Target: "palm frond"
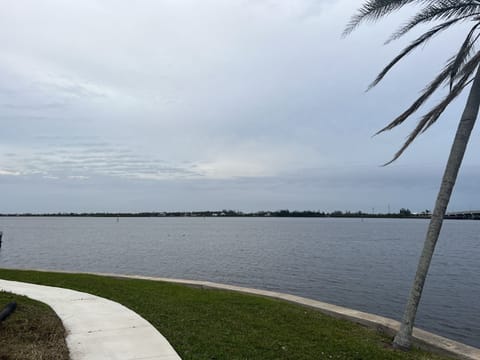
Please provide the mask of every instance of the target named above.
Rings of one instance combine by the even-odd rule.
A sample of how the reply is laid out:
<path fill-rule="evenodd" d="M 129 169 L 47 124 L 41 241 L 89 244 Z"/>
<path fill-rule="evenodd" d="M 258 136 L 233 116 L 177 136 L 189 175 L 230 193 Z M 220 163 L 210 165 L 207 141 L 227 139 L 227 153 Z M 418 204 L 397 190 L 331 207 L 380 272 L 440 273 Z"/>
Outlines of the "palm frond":
<path fill-rule="evenodd" d="M 386 166 L 398 159 L 417 137 L 420 134 L 427 130 L 440 116 L 451 102 L 460 94 L 463 89 L 463 86 L 458 85 L 438 104 L 429 112 L 423 116 L 413 131 L 408 135 L 406 142 L 402 146 L 395 154 L 393 158 L 382 166 Z"/>
<path fill-rule="evenodd" d="M 345 36 L 352 32 L 360 24 L 365 21 L 375 21 L 384 16 L 408 4 L 413 3 L 418 3 L 433 2 L 433 0 L 369 0 L 358 10 L 357 14 L 353 16 L 347 25 L 342 35 Z"/>
<path fill-rule="evenodd" d="M 414 102 L 414 103 L 401 114 L 386 126 L 375 133 L 374 136 L 386 131 L 392 129 L 401 124 L 421 107 L 442 84 L 448 81 L 447 79 L 452 76 L 452 72 L 455 72 L 454 81 L 452 84 L 451 92 L 456 83 L 454 82 L 457 81 L 457 83 L 462 80 L 465 74 L 471 74 L 474 70 L 480 58 L 479 52 L 468 60 L 466 60 L 466 56 L 462 57 L 465 62 L 458 64 L 458 54 L 450 59 L 439 75 L 423 90 L 421 94 Z"/>
<path fill-rule="evenodd" d="M 453 100 L 459 96 L 465 88 L 470 84 L 473 72 L 480 67 L 480 51 L 473 55 L 475 45 L 480 38 L 480 0 L 366 0 L 364 4 L 351 19 L 343 32 L 343 36 L 347 35 L 363 22 L 370 21 L 375 21 L 407 5 L 419 5 L 419 12 L 411 18 L 394 33 L 387 42 L 398 39 L 417 26 L 431 21 L 441 21 L 441 23 L 433 27 L 413 41 L 398 54 L 377 76 L 367 89 L 370 89 L 377 85 L 396 64 L 406 56 L 436 35 L 456 24 L 472 20 L 476 23 L 471 27 L 457 53 L 447 61 L 447 63 L 440 73 L 431 81 L 416 100 L 402 113 L 387 125 L 376 133 L 376 135 L 400 125 L 421 107 L 439 88 L 442 84 L 449 85 L 449 93 L 421 118 L 402 146 L 387 165 L 399 158 L 402 154 L 417 137 L 428 129 L 436 122 Z"/>
<path fill-rule="evenodd" d="M 427 122 L 421 131 L 422 133 L 429 129 L 438 119 L 448 106 L 461 92 L 467 85 L 472 74 L 476 67 L 473 67 L 472 71 L 462 77 L 455 85 L 443 100 L 427 113 L 423 117 L 428 120 Z M 479 60 L 477 60 L 475 65 L 478 66 Z"/>
<path fill-rule="evenodd" d="M 442 31 L 446 29 L 458 20 L 451 20 L 434 27 L 413 41 L 410 45 L 405 48 L 378 74 L 376 78 L 369 86 L 367 90 L 369 90 L 378 84 L 393 67 L 397 63 L 408 54 L 419 46 L 423 44 L 437 34 Z"/>
<path fill-rule="evenodd" d="M 453 18 L 458 22 L 467 20 L 480 14 L 480 5 L 478 1 L 472 0 L 440 0 L 432 3 L 425 7 L 397 31 L 393 33 L 386 43 L 388 43 L 401 37 L 418 25 L 427 22 L 441 20 L 449 20 Z"/>
<path fill-rule="evenodd" d="M 417 137 L 420 134 L 424 132 L 434 124 L 443 113 L 450 103 L 461 94 L 462 90 L 471 82 L 469 80 L 473 73 L 480 63 L 480 51 L 462 68 L 462 76 L 447 95 L 447 96 L 426 114 L 421 118 L 414 130 L 410 133 L 402 147 L 397 151 L 391 160 L 382 166 L 386 166 L 398 159 Z"/>
<path fill-rule="evenodd" d="M 480 61 L 480 51 L 479 51 L 466 63 L 462 67 L 457 75 L 457 77 L 463 77 L 468 74 L 472 74 L 475 69 Z"/>
<path fill-rule="evenodd" d="M 450 90 L 452 90 L 453 85 L 457 75 L 460 69 L 466 62 L 471 55 L 474 45 L 479 35 L 473 37 L 475 32 L 480 25 L 480 22 L 471 28 L 460 49 L 451 65 L 450 82 Z"/>
<path fill-rule="evenodd" d="M 386 126 L 378 131 L 373 135 L 375 136 L 385 131 L 390 130 L 404 122 L 407 118 L 418 110 L 430 97 L 440 86 L 443 83 L 447 80 L 450 73 L 450 68 L 447 66 L 423 91 L 421 95 L 415 101 L 411 106 L 396 118 Z"/>

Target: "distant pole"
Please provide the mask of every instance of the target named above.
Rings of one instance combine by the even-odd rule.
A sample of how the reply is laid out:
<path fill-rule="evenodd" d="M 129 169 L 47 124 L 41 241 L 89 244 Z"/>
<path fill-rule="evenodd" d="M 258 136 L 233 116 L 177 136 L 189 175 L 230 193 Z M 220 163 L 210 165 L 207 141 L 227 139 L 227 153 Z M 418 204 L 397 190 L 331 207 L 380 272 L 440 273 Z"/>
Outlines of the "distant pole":
<path fill-rule="evenodd" d="M 2 245 L 2 241 L 3 233 L 4 232 L 0 231 L 0 249 Z"/>

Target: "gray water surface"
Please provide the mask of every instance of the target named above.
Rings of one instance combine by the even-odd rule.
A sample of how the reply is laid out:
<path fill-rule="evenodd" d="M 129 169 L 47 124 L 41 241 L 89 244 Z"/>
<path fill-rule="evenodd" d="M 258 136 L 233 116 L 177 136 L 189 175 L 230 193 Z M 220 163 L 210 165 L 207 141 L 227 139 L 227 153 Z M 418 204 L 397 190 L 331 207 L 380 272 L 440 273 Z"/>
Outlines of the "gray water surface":
<path fill-rule="evenodd" d="M 4 232 L 3 246 L 0 252 L 0 267 L 31 268 L 147 275 L 212 281 L 286 292 L 393 318 L 400 319 L 414 274 L 428 224 L 427 220 L 407 219 L 345 219 L 319 218 L 312 219 L 292 218 L 121 218 L 118 223 L 115 218 L 49 217 L 0 217 L 0 230 Z M 417 318 L 416 326 L 480 348 L 480 221 L 450 221 L 445 222 L 432 264 Z"/>

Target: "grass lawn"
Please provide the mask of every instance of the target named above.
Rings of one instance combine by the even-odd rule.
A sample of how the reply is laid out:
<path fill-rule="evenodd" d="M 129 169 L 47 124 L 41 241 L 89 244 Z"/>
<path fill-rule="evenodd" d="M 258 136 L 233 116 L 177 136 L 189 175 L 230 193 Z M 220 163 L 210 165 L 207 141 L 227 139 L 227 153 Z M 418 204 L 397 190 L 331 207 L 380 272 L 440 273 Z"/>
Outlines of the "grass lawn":
<path fill-rule="evenodd" d="M 0 309 L 12 301 L 17 302 L 17 309 L 4 321 L 0 325 L 0 360 L 65 360 L 69 359 L 67 347 L 65 341 L 65 331 L 60 320 L 50 307 L 42 303 L 31 300 L 25 297 L 3 292 L 0 292 Z"/>
<path fill-rule="evenodd" d="M 121 303 L 139 314 L 146 319 L 164 335 L 183 359 L 223 359 L 227 360 L 242 359 L 266 360 L 271 359 L 351 359 L 359 360 L 388 359 L 433 359 L 438 360 L 447 358 L 416 350 L 408 353 L 392 350 L 389 346 L 391 339 L 370 329 L 342 320 L 323 315 L 317 311 L 282 301 L 227 291 L 196 288 L 182 285 L 153 281 L 107 277 L 82 274 L 64 274 L 0 269 L 0 278 L 69 288 L 101 296 Z"/>

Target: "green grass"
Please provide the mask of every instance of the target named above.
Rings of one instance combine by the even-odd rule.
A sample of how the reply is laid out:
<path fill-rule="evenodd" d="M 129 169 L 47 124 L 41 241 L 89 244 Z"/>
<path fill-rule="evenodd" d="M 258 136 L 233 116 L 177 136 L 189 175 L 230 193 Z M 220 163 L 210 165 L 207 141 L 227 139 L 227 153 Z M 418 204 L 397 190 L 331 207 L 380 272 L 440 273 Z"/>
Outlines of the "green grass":
<path fill-rule="evenodd" d="M 3 292 L 0 292 L 0 308 L 13 301 L 17 302 L 17 309 L 4 321 L 0 325 L 0 360 L 69 360 L 68 349 L 65 342 L 65 331 L 60 320 L 52 309 L 44 304 L 21 296 Z"/>
<path fill-rule="evenodd" d="M 276 359 L 351 359 L 359 360 L 386 359 L 433 359 L 438 360 L 447 358 L 416 350 L 407 353 L 390 349 L 391 339 L 375 331 L 350 322 L 329 317 L 311 309 L 277 300 L 227 291 L 196 288 L 162 282 L 88 275 L 39 272 L 0 269 L 0 278 L 68 288 L 86 292 L 107 298 L 123 304 L 145 318 L 165 336 L 183 359 L 257 359 L 261 360 Z"/>

